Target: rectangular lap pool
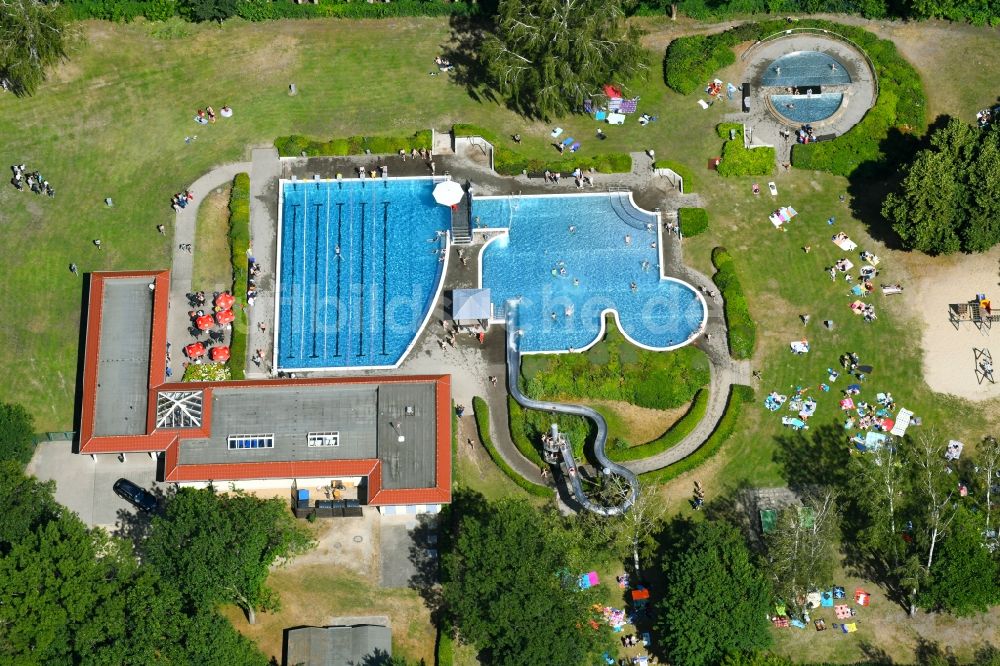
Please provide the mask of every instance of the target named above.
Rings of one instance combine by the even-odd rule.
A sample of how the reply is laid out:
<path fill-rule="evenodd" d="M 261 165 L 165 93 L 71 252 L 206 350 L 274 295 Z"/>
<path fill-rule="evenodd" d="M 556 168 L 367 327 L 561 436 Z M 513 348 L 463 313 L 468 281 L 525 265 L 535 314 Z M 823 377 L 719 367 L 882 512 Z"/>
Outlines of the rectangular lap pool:
<path fill-rule="evenodd" d="M 408 179 L 355 179 L 340 181 L 280 181 L 278 248 L 278 279 L 276 311 L 276 365 L 279 370 L 307 370 L 376 367 L 392 367 L 400 363 L 426 321 L 443 278 L 451 210 L 436 204 L 431 194 L 435 183 L 429 178 Z"/>

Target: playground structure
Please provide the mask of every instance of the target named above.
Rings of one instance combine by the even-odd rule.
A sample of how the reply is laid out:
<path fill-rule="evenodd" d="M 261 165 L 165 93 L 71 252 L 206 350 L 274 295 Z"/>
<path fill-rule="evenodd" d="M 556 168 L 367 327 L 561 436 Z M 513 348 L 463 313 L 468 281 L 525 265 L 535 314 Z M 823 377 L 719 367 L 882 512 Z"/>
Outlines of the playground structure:
<path fill-rule="evenodd" d="M 519 332 L 515 322 L 517 305 L 515 301 L 508 301 L 506 309 L 508 386 L 512 396 L 524 408 L 556 413 L 571 414 L 588 418 L 595 422 L 597 429 L 594 445 L 594 455 L 606 476 L 617 475 L 624 479 L 629 488 L 627 495 L 619 505 L 603 506 L 588 498 L 582 487 L 578 466 L 567 438 L 553 425 L 552 431 L 543 444 L 546 462 L 558 464 L 561 457 L 563 471 L 578 502 L 586 510 L 605 516 L 622 515 L 633 505 L 638 497 L 639 483 L 635 474 L 607 458 L 604 451 L 607 438 L 607 423 L 599 413 L 588 407 L 534 400 L 524 395 L 519 388 L 520 367 Z"/>
<path fill-rule="evenodd" d="M 986 348 L 973 348 L 974 355 L 975 371 L 978 384 L 982 384 L 984 381 L 988 381 L 992 384 L 995 384 L 993 364 L 990 351 Z"/>
<path fill-rule="evenodd" d="M 984 335 L 988 335 L 993 323 L 1000 323 L 1000 313 L 993 312 L 990 299 L 984 294 L 978 294 L 976 298 L 963 303 L 949 304 L 949 322 L 958 330 L 963 322 L 970 322 Z"/>

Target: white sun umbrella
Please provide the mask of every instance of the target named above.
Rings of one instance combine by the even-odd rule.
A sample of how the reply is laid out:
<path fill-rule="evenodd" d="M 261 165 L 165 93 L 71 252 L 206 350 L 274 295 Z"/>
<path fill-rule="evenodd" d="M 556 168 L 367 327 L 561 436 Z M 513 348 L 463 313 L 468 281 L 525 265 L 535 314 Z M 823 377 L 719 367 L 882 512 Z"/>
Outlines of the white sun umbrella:
<path fill-rule="evenodd" d="M 441 205 L 450 206 L 457 205 L 464 195 L 464 192 L 460 184 L 455 181 L 449 180 L 440 183 L 433 189 L 433 196 L 436 202 Z"/>

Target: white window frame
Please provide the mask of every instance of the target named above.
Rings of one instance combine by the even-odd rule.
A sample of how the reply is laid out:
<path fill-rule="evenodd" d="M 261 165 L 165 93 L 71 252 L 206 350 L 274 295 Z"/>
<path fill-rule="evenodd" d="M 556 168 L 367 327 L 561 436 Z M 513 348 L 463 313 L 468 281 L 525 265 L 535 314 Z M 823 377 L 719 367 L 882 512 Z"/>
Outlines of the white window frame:
<path fill-rule="evenodd" d="M 228 443 L 228 449 L 232 451 L 238 451 L 260 449 L 274 449 L 274 433 L 265 433 L 263 434 L 230 434 L 227 439 Z M 261 445 L 255 446 L 242 446 L 241 443 L 250 441 L 259 441 Z"/>
<path fill-rule="evenodd" d="M 340 447 L 340 442 L 339 431 L 318 431 L 314 432 L 309 432 L 307 436 L 307 446 L 311 448 Z"/>

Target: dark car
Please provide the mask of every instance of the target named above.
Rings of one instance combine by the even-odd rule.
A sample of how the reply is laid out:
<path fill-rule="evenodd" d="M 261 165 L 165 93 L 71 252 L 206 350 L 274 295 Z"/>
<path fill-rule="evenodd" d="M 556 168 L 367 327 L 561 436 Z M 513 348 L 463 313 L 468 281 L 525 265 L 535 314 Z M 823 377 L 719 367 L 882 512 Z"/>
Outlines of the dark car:
<path fill-rule="evenodd" d="M 142 511 L 150 512 L 155 510 L 158 505 L 156 497 L 151 493 L 143 488 L 125 478 L 120 478 L 115 483 L 113 487 L 114 491 L 118 496 L 127 501 Z"/>

